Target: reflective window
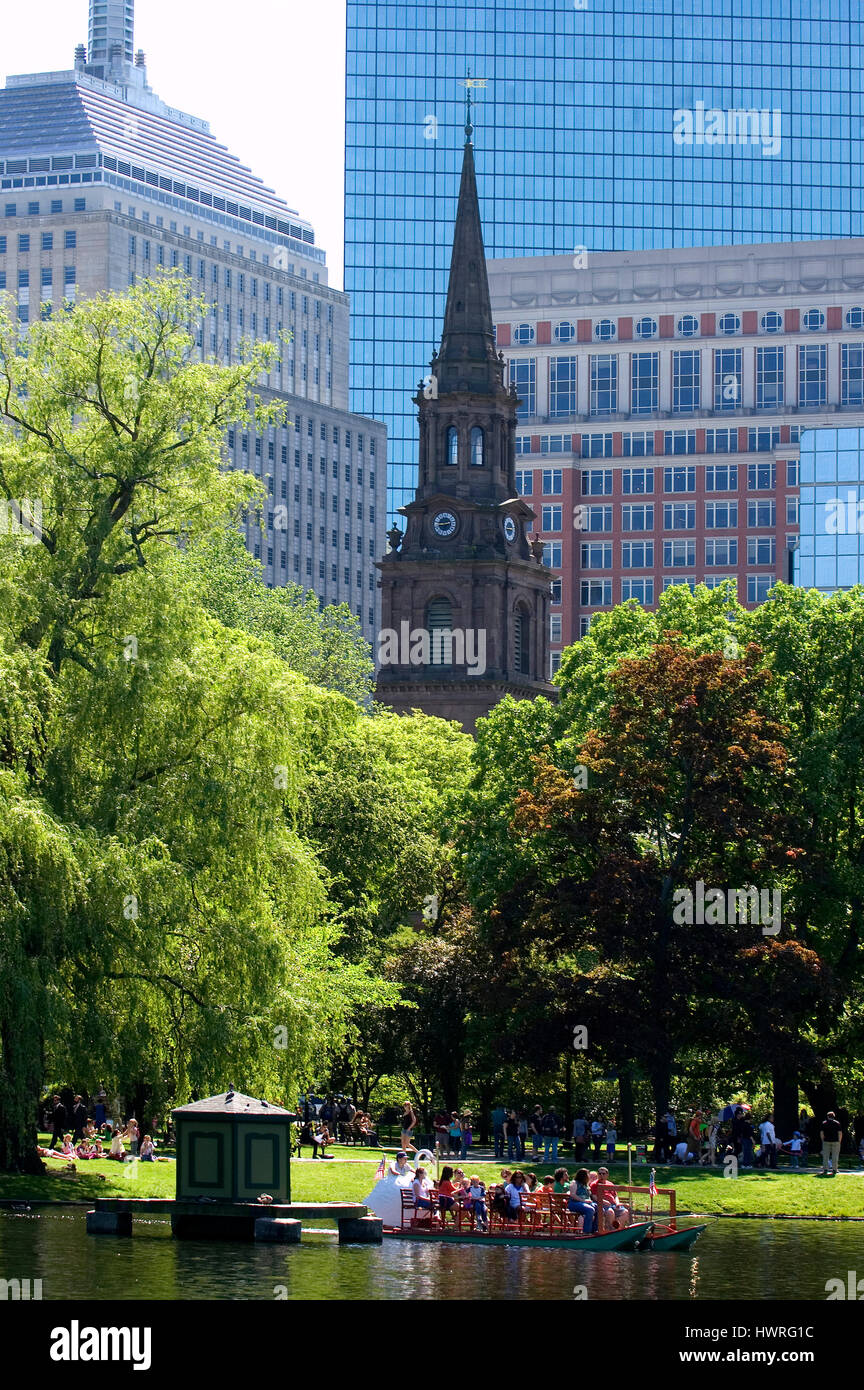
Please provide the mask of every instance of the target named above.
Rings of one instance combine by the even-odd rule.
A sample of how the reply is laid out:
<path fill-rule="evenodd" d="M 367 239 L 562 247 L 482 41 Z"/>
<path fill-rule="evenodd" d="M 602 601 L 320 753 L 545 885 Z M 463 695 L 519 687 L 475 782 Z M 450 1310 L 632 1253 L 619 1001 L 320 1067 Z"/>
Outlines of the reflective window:
<path fill-rule="evenodd" d="M 610 354 L 590 357 L 590 412 L 591 416 L 609 415 L 617 412 L 617 356 Z"/>
<path fill-rule="evenodd" d="M 657 413 L 659 407 L 659 354 L 655 352 L 633 353 L 631 359 L 631 392 L 630 410 L 633 415 Z"/>
<path fill-rule="evenodd" d="M 646 316 L 637 320 L 635 326 L 635 334 L 638 339 L 649 340 L 657 337 L 658 331 L 657 319 Z"/>

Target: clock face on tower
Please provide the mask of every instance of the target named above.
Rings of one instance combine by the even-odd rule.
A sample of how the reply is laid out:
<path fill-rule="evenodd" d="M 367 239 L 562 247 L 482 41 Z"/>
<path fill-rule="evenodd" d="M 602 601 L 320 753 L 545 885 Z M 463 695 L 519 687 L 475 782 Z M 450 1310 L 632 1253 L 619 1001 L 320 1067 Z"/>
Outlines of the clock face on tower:
<path fill-rule="evenodd" d="M 455 515 L 449 511 L 442 511 L 435 515 L 432 523 L 435 534 L 441 538 L 449 538 L 454 534 L 457 528 L 457 520 Z"/>
<path fill-rule="evenodd" d="M 503 530 L 506 541 L 511 543 L 516 540 L 517 530 L 516 523 L 512 516 L 507 515 L 503 521 Z"/>

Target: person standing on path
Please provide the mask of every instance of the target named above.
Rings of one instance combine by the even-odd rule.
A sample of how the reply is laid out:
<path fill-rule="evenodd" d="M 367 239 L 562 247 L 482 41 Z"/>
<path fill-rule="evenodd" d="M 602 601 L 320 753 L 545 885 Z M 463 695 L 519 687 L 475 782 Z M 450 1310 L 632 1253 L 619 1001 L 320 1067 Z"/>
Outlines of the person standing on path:
<path fill-rule="evenodd" d="M 769 1166 L 773 1169 L 777 1169 L 777 1145 L 775 1128 L 772 1114 L 768 1114 L 759 1127 L 760 1131 L 761 1153 L 763 1160 L 762 1166 Z"/>
<path fill-rule="evenodd" d="M 820 1138 L 822 1142 L 822 1164 L 821 1175 L 827 1175 L 828 1169 L 832 1168 L 832 1175 L 836 1176 L 839 1166 L 839 1157 L 843 1136 L 843 1132 L 837 1120 L 834 1111 L 829 1111 L 820 1128 Z"/>
<path fill-rule="evenodd" d="M 62 1143 L 67 1124 L 67 1111 L 61 1100 L 59 1095 L 54 1095 L 52 1113 L 52 1135 L 48 1147 L 53 1150 L 57 1143 Z"/>
<path fill-rule="evenodd" d="M 584 1115 L 580 1112 L 574 1120 L 572 1130 L 572 1135 L 574 1147 L 574 1159 L 577 1165 L 581 1164 L 584 1150 L 587 1143 L 588 1126 Z"/>
<path fill-rule="evenodd" d="M 519 1142 L 519 1123 L 517 1114 L 515 1110 L 511 1109 L 508 1113 L 506 1124 L 507 1150 L 507 1156 L 508 1160 L 518 1160 L 520 1147 Z"/>
<path fill-rule="evenodd" d="M 77 1144 L 84 1136 L 84 1129 L 87 1122 L 87 1110 L 80 1095 L 75 1095 L 73 1102 L 73 1107 L 71 1121 L 73 1136 L 73 1141 Z"/>
<path fill-rule="evenodd" d="M 558 1157 L 558 1141 L 560 1129 L 560 1120 L 553 1106 L 542 1118 L 541 1125 L 544 1144 L 544 1162 L 550 1162 L 557 1163 Z"/>
<path fill-rule="evenodd" d="M 504 1144 L 505 1138 L 504 1127 L 508 1113 L 500 1103 L 493 1110 L 491 1116 L 495 1157 L 496 1161 L 504 1158 Z"/>
<path fill-rule="evenodd" d="M 407 1152 L 417 1152 L 413 1143 L 413 1132 L 417 1123 L 417 1118 L 410 1101 L 403 1102 L 403 1112 L 400 1119 L 401 1129 L 401 1149 Z"/>
<path fill-rule="evenodd" d="M 542 1142 L 543 1134 L 542 1126 L 543 1118 L 542 1108 L 540 1104 L 536 1104 L 530 1118 L 530 1131 L 533 1147 L 533 1156 L 536 1161 L 539 1154 Z"/>

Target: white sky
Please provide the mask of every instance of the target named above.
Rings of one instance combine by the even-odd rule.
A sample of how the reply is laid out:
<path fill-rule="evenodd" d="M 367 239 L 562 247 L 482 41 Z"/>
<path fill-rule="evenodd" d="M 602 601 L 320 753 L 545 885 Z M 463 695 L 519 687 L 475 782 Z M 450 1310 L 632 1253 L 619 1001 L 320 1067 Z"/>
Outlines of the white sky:
<path fill-rule="evenodd" d="M 317 243 L 326 251 L 330 285 L 342 288 L 343 229 L 345 0 L 166 0 L 135 0 L 135 47 L 145 49 L 150 87 L 168 103 L 209 121 L 213 135 L 313 224 Z M 75 44 L 87 40 L 88 0 L 36 0 L 30 5 L 4 4 L 0 47 L 0 82 L 9 74 L 72 68 Z"/>

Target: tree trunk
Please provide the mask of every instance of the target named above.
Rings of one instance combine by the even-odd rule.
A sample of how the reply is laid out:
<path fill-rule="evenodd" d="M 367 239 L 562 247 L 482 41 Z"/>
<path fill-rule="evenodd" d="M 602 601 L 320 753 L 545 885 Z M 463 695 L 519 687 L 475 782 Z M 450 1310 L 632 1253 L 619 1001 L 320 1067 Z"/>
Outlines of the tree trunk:
<path fill-rule="evenodd" d="M 775 1129 L 779 1137 L 790 1137 L 798 1127 L 798 1070 L 795 1062 L 779 1061 L 772 1066 L 772 1080 Z"/>
<path fill-rule="evenodd" d="M 801 1078 L 801 1088 L 804 1092 L 817 1122 L 821 1121 L 829 1110 L 837 1110 L 838 1106 L 835 1078 L 826 1065 L 821 1062 L 817 1078 Z"/>
<path fill-rule="evenodd" d="M 619 1106 L 620 1110 L 619 1125 L 621 1136 L 624 1140 L 631 1140 L 636 1133 L 634 1091 L 631 1072 L 625 1067 L 619 1072 Z"/>
<path fill-rule="evenodd" d="M 651 1082 L 657 1121 L 669 1108 L 669 1096 L 671 1085 L 671 1060 L 665 1057 L 655 1057 L 651 1070 Z"/>

